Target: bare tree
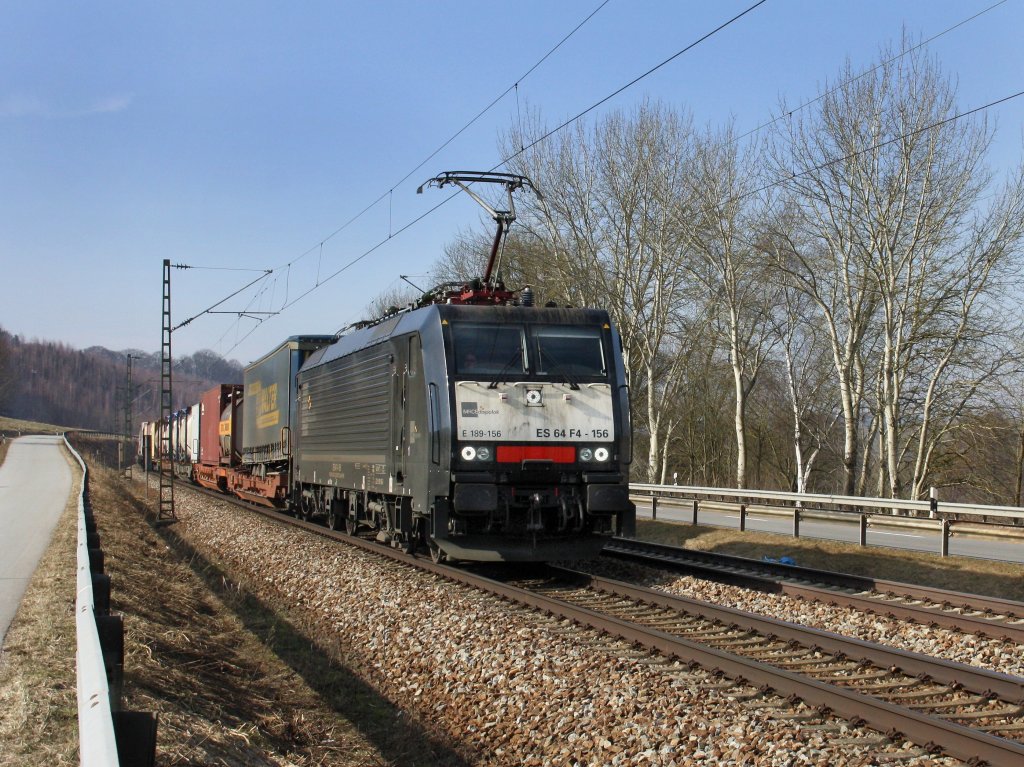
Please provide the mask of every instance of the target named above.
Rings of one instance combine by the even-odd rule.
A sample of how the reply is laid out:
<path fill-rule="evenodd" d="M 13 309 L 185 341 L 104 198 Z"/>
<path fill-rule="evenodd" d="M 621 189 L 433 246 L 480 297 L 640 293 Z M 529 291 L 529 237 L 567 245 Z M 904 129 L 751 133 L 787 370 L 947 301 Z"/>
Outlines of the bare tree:
<path fill-rule="evenodd" d="M 741 149 L 731 129 L 719 132 L 707 131 L 697 139 L 694 153 L 691 198 L 696 202 L 693 215 L 678 217 L 677 222 L 687 232 L 690 258 L 685 264 L 688 274 L 703 288 L 704 300 L 718 303 L 721 334 L 732 370 L 734 399 L 734 429 L 736 444 L 736 487 L 747 486 L 747 403 L 763 366 L 771 353 L 776 336 L 771 332 L 772 310 L 778 301 L 780 290 L 776 281 L 770 278 L 768 260 L 754 244 L 761 219 L 760 199 L 750 193 L 757 185 L 760 163 L 757 146 Z"/>
<path fill-rule="evenodd" d="M 844 416 L 846 492 L 855 491 L 866 379 L 877 381 L 874 405 L 879 445 L 879 472 L 891 497 L 923 493 L 929 461 L 944 435 L 955 425 L 980 386 L 1006 368 L 1007 356 L 1000 352 L 992 310 L 1020 251 L 1024 189 L 1019 176 L 999 192 L 982 164 L 992 133 L 983 122 L 955 118 L 955 90 L 934 62 L 917 49 L 897 57 L 892 50 L 881 51 L 882 64 L 858 76 L 848 65 L 835 87 L 826 86 L 813 115 L 792 117 L 778 134 L 773 160 L 776 172 L 788 177 L 790 227 L 779 225 L 776 257 L 790 280 L 815 302 L 830 336 Z M 995 200 L 983 211 L 983 198 L 991 193 Z M 868 353 L 875 342 L 877 357 Z"/>
<path fill-rule="evenodd" d="M 790 286 L 782 289 L 773 321 L 773 329 L 778 338 L 792 421 L 792 444 L 794 459 L 792 486 L 796 492 L 804 493 L 809 491 L 809 481 L 814 465 L 840 418 L 842 413 L 831 385 L 829 341 L 813 315 L 814 308 L 806 294 Z"/>
<path fill-rule="evenodd" d="M 5 407 L 8 400 L 15 390 L 16 379 L 12 359 L 9 337 L 7 332 L 0 328 L 0 412 L 6 412 Z"/>
<path fill-rule="evenodd" d="M 591 130 L 578 123 L 572 131 L 552 137 L 515 156 L 510 165 L 515 172 L 530 176 L 545 196 L 540 201 L 525 200 L 519 215 L 527 231 L 547 248 L 542 273 L 547 291 L 562 290 L 569 304 L 607 307 L 622 337 L 625 359 L 635 394 L 642 385 L 637 423 L 648 434 L 647 478 L 656 479 L 662 474 L 665 436 L 671 427 L 667 404 L 679 395 L 678 371 L 686 354 L 679 354 L 679 324 L 684 312 L 689 284 L 681 264 L 685 256 L 685 235 L 675 223 L 688 206 L 686 174 L 692 141 L 690 120 L 661 107 L 644 104 L 629 116 L 617 112 L 602 119 Z M 505 142 L 507 148 L 531 143 L 513 134 Z M 533 132 L 543 136 L 543 128 L 538 122 Z"/>

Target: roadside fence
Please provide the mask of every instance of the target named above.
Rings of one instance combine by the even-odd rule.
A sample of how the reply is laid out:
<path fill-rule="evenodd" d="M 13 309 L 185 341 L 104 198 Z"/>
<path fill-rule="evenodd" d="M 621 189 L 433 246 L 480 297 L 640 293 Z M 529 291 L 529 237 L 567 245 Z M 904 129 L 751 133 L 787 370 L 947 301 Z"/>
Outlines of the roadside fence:
<path fill-rule="evenodd" d="M 940 534 L 940 555 L 948 557 L 950 537 L 956 532 L 971 532 L 981 534 L 1011 534 L 1024 536 L 1024 508 L 954 503 L 940 503 L 934 487 L 929 500 L 911 501 L 906 500 L 745 489 L 734 489 L 631 483 L 630 494 L 651 499 L 652 519 L 657 519 L 658 503 L 688 506 L 692 509 L 692 524 L 698 524 L 700 510 L 732 510 L 740 512 L 740 531 L 745 530 L 748 514 L 759 512 L 792 515 L 792 535 L 799 538 L 801 519 L 812 516 L 855 522 L 859 525 L 859 544 L 866 547 L 868 527 L 873 525 L 896 524 L 933 529 Z"/>

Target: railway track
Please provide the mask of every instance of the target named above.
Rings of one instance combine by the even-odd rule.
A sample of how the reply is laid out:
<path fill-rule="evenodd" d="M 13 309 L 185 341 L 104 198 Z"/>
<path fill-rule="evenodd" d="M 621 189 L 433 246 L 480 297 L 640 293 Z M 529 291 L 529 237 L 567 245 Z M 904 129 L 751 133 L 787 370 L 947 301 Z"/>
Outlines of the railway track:
<path fill-rule="evenodd" d="M 603 556 L 693 575 L 723 583 L 820 602 L 935 627 L 948 628 L 978 636 L 987 636 L 1024 644 L 1024 603 L 927 587 L 761 561 L 621 538 L 617 538 L 602 551 Z"/>
<path fill-rule="evenodd" d="M 812 713 L 784 713 L 780 716 L 806 728 L 837 729 L 827 721 L 829 713 L 880 733 L 878 749 L 888 749 L 886 761 L 911 760 L 937 752 L 975 764 L 1024 764 L 1024 713 L 1024 679 L 933 659 L 767 618 L 579 573 L 555 570 L 520 581 L 503 581 L 474 572 L 431 562 L 429 557 L 411 557 L 404 552 L 270 510 L 238 502 L 248 509 L 327 537 L 344 541 L 541 612 L 554 619 L 571 621 L 632 645 L 647 662 L 703 668 L 726 678 L 721 685 L 750 700 L 763 699 L 758 705 L 795 708 L 799 699 Z M 911 750 L 900 750 L 901 736 L 918 745 Z M 780 703 L 763 703 L 764 696 L 776 696 Z M 212 492 L 220 500 L 232 500 Z"/>
<path fill-rule="evenodd" d="M 929 750 L 936 748 L 958 758 L 997 765 L 1022 763 L 1024 754 L 1024 704 L 1024 679 L 881 646 L 704 602 L 663 594 L 652 590 L 578 572 L 554 568 L 552 576 L 512 584 L 560 605 L 572 605 L 578 612 L 566 611 L 558 613 L 650 648 L 718 671 L 738 681 L 764 686 L 783 696 L 793 696 L 894 736 L 898 732 Z"/>

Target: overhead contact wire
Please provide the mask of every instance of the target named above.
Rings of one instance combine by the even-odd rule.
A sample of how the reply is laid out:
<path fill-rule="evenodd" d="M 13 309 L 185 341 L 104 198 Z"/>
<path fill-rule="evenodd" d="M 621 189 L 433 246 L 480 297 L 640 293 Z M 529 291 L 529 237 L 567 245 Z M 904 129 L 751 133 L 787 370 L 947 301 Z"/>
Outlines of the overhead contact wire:
<path fill-rule="evenodd" d="M 595 109 L 662 68 L 677 58 L 731 25 L 768 1 L 766 0 L 759 0 L 757 2 L 718 26 L 643 73 L 617 89 L 578 114 L 545 134 L 518 152 L 503 160 L 491 170 L 494 170 L 504 165 L 511 159 L 577 121 Z M 390 237 L 382 240 L 343 266 L 338 270 L 281 307 L 278 311 L 279 314 L 307 296 L 375 251 L 388 241 Z M 393 233 L 395 237 L 410 228 L 457 196 L 458 192 L 452 195 L 409 222 Z M 367 210 L 389 194 L 386 192 L 363 211 Z M 323 241 L 328 240 L 343 229 L 346 224 Z M 228 353 L 247 338 L 249 334 L 245 335 Z M 402 181 L 406 180 L 417 169 L 413 169 Z M 594 13 L 600 10 L 609 0 L 606 0 Z M 529 72 L 539 66 L 540 61 Z M 586 20 L 576 27 L 577 30 Z M 511 86 L 504 95 L 515 86 Z M 255 331 L 256 325 L 250 332 Z M 571 32 L 562 42 L 572 34 Z M 313 251 L 315 247 L 306 253 Z"/>
<path fill-rule="evenodd" d="M 374 200 L 322 240 L 321 245 L 339 234 L 390 195 L 394 189 L 406 181 L 488 112 L 565 43 L 581 28 L 611 1 L 604 0 L 588 15 L 510 86 L 483 108 L 461 128 L 438 147 L 394 184 Z M 296 263 L 317 248 L 314 246 L 287 264 L 290 265 Z"/>
<path fill-rule="evenodd" d="M 887 60 L 839 84 L 835 87 L 760 125 L 733 139 L 734 143 L 754 134 L 786 117 L 790 117 L 844 87 L 896 61 L 914 51 L 927 45 L 954 30 L 966 24 L 1002 5 L 1009 0 L 999 0 L 998 2 L 951 26 L 916 45 L 908 48 Z"/>

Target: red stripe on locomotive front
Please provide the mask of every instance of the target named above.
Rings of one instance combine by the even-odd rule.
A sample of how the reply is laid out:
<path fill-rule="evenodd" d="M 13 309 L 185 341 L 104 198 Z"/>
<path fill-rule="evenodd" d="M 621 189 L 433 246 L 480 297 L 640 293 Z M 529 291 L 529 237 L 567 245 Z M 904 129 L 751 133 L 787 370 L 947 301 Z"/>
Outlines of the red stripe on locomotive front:
<path fill-rule="evenodd" d="M 516 463 L 526 460 L 549 460 L 555 463 L 574 463 L 576 459 L 576 452 L 573 446 L 553 446 L 537 445 L 515 446 L 499 445 L 496 450 L 496 459 L 498 463 Z"/>

